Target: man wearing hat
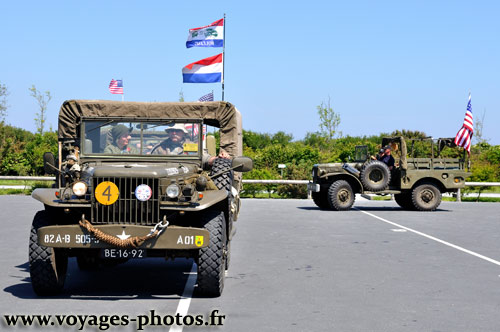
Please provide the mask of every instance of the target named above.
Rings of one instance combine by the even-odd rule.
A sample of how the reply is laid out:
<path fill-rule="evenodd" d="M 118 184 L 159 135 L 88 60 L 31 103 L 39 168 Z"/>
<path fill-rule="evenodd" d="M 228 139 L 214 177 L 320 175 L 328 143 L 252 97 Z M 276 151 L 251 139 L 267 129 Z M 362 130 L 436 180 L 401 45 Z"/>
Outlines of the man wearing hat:
<path fill-rule="evenodd" d="M 384 155 L 379 158 L 379 162 L 380 161 L 386 164 L 389 168 L 391 170 L 393 169 L 395 164 L 395 160 L 393 156 L 391 154 L 391 148 L 388 144 L 387 146 L 383 147 L 384 153 Z"/>
<path fill-rule="evenodd" d="M 128 128 L 122 124 L 118 124 L 112 128 L 111 132 L 112 140 L 112 144 L 108 145 L 104 150 L 104 153 L 111 154 L 139 154 L 138 150 L 134 147 L 128 145 L 131 138 L 130 133 L 133 128 Z"/>
<path fill-rule="evenodd" d="M 178 123 L 173 126 L 165 129 L 165 131 L 169 137 L 153 148 L 151 154 L 155 155 L 159 154 L 164 155 L 178 155 L 183 154 L 183 145 L 186 139 L 188 132 L 183 124 Z M 202 158 L 203 168 L 207 169 L 211 167 L 216 157 L 204 153 Z M 225 151 L 221 150 L 218 157 L 228 159 L 231 157 Z"/>
<path fill-rule="evenodd" d="M 183 153 L 183 145 L 186 139 L 188 132 L 183 124 L 178 123 L 173 126 L 164 130 L 167 134 L 167 138 L 159 144 L 153 148 L 151 154 L 172 155 L 178 155 Z"/>

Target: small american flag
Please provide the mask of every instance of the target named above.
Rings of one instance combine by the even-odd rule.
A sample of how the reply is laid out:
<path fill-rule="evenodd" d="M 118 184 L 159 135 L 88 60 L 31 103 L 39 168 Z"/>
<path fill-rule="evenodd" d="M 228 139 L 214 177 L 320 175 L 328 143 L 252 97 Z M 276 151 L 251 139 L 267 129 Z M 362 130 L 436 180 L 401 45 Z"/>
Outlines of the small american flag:
<path fill-rule="evenodd" d="M 470 155 L 471 142 L 473 134 L 473 117 L 471 103 L 471 97 L 469 93 L 469 98 L 466 112 L 465 117 L 462 128 L 458 132 L 456 136 L 454 141 L 456 145 L 464 148 Z"/>
<path fill-rule="evenodd" d="M 199 125 L 195 124 L 185 124 L 185 129 L 189 131 L 193 130 L 192 131 L 192 134 L 196 136 L 199 132 Z M 202 125 L 203 129 L 203 135 L 205 135 L 207 129 L 205 125 Z"/>
<path fill-rule="evenodd" d="M 112 79 L 109 85 L 109 91 L 113 94 L 123 94 L 123 82 L 122 80 L 118 80 Z"/>
<path fill-rule="evenodd" d="M 200 97 L 198 101 L 203 102 L 210 101 L 214 101 L 214 99 L 213 92 L 211 92 L 207 94 L 201 97 Z"/>

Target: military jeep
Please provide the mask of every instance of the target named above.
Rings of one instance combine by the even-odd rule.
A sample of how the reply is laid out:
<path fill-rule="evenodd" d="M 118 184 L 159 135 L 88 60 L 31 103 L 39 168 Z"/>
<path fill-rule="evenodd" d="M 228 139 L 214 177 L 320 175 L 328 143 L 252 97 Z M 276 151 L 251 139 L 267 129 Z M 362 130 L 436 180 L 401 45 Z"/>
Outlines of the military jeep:
<path fill-rule="evenodd" d="M 59 293 L 63 289 L 66 273 L 68 257 L 75 257 L 80 270 L 95 269 L 137 258 L 156 257 L 167 259 L 192 258 L 197 265 L 197 292 L 202 296 L 219 296 L 223 289 L 225 272 L 229 267 L 230 245 L 235 229 L 232 223 L 237 220 L 240 207 L 241 173 L 252 169 L 253 165 L 251 158 L 242 157 L 242 136 L 241 115 L 232 104 L 225 102 L 169 103 L 150 103 L 89 100 L 72 100 L 64 102 L 59 112 L 58 135 L 59 152 L 57 158 L 51 153 L 44 154 L 44 167 L 47 173 L 57 175 L 53 188 L 37 189 L 31 195 L 46 207 L 35 215 L 31 230 L 29 250 L 29 261 L 32 286 L 37 295 L 51 295 Z M 165 153 L 156 153 L 156 148 L 168 141 L 169 132 L 175 129 L 180 130 L 183 138 L 175 148 Z M 220 149 L 226 152 L 223 158 L 216 158 L 216 145 L 214 136 L 205 134 L 205 125 L 220 128 Z"/>
<path fill-rule="evenodd" d="M 314 203 L 320 208 L 340 211 L 349 210 L 353 205 L 356 193 L 385 195 L 392 194 L 398 205 L 407 210 L 434 211 L 440 205 L 443 192 L 454 192 L 465 186 L 465 180 L 471 173 L 465 171 L 466 156 L 464 151 L 461 157 L 458 150 L 453 152 L 457 157 L 452 158 L 444 157 L 443 149 L 456 147 L 452 138 L 442 138 L 435 140 L 431 138 L 406 140 L 402 137 L 389 137 L 383 139 L 382 146 L 391 145 L 395 164 L 392 170 L 383 162 L 370 158 L 367 146 L 356 146 L 354 162 L 342 163 L 319 164 L 313 165 L 312 180 L 307 187 L 311 192 Z M 431 156 L 425 157 L 416 157 L 423 153 Z M 407 145 L 410 144 L 410 152 Z"/>

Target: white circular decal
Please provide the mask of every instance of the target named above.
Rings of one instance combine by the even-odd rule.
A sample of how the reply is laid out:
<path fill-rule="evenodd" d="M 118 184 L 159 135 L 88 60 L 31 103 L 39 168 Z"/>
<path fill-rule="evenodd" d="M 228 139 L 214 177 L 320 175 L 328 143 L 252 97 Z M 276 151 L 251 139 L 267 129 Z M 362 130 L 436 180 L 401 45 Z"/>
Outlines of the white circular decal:
<path fill-rule="evenodd" d="M 136 198 L 140 201 L 146 201 L 150 199 L 152 195 L 152 190 L 149 186 L 145 184 L 140 184 L 135 190 L 135 194 Z"/>

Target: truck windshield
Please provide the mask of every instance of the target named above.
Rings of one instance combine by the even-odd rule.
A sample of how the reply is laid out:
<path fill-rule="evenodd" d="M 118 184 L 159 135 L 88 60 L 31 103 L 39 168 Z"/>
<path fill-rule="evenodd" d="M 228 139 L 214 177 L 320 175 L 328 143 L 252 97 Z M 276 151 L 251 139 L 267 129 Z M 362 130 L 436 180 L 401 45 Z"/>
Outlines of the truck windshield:
<path fill-rule="evenodd" d="M 172 120 L 151 122 L 136 122 L 113 120 L 105 120 L 101 121 L 89 120 L 83 120 L 83 130 L 84 134 L 82 147 L 81 147 L 83 155 L 139 155 L 156 156 L 160 155 L 177 156 L 181 157 L 186 156 L 199 156 L 201 152 L 199 145 L 200 139 L 199 135 L 201 132 L 201 123 L 195 122 L 181 122 Z"/>

